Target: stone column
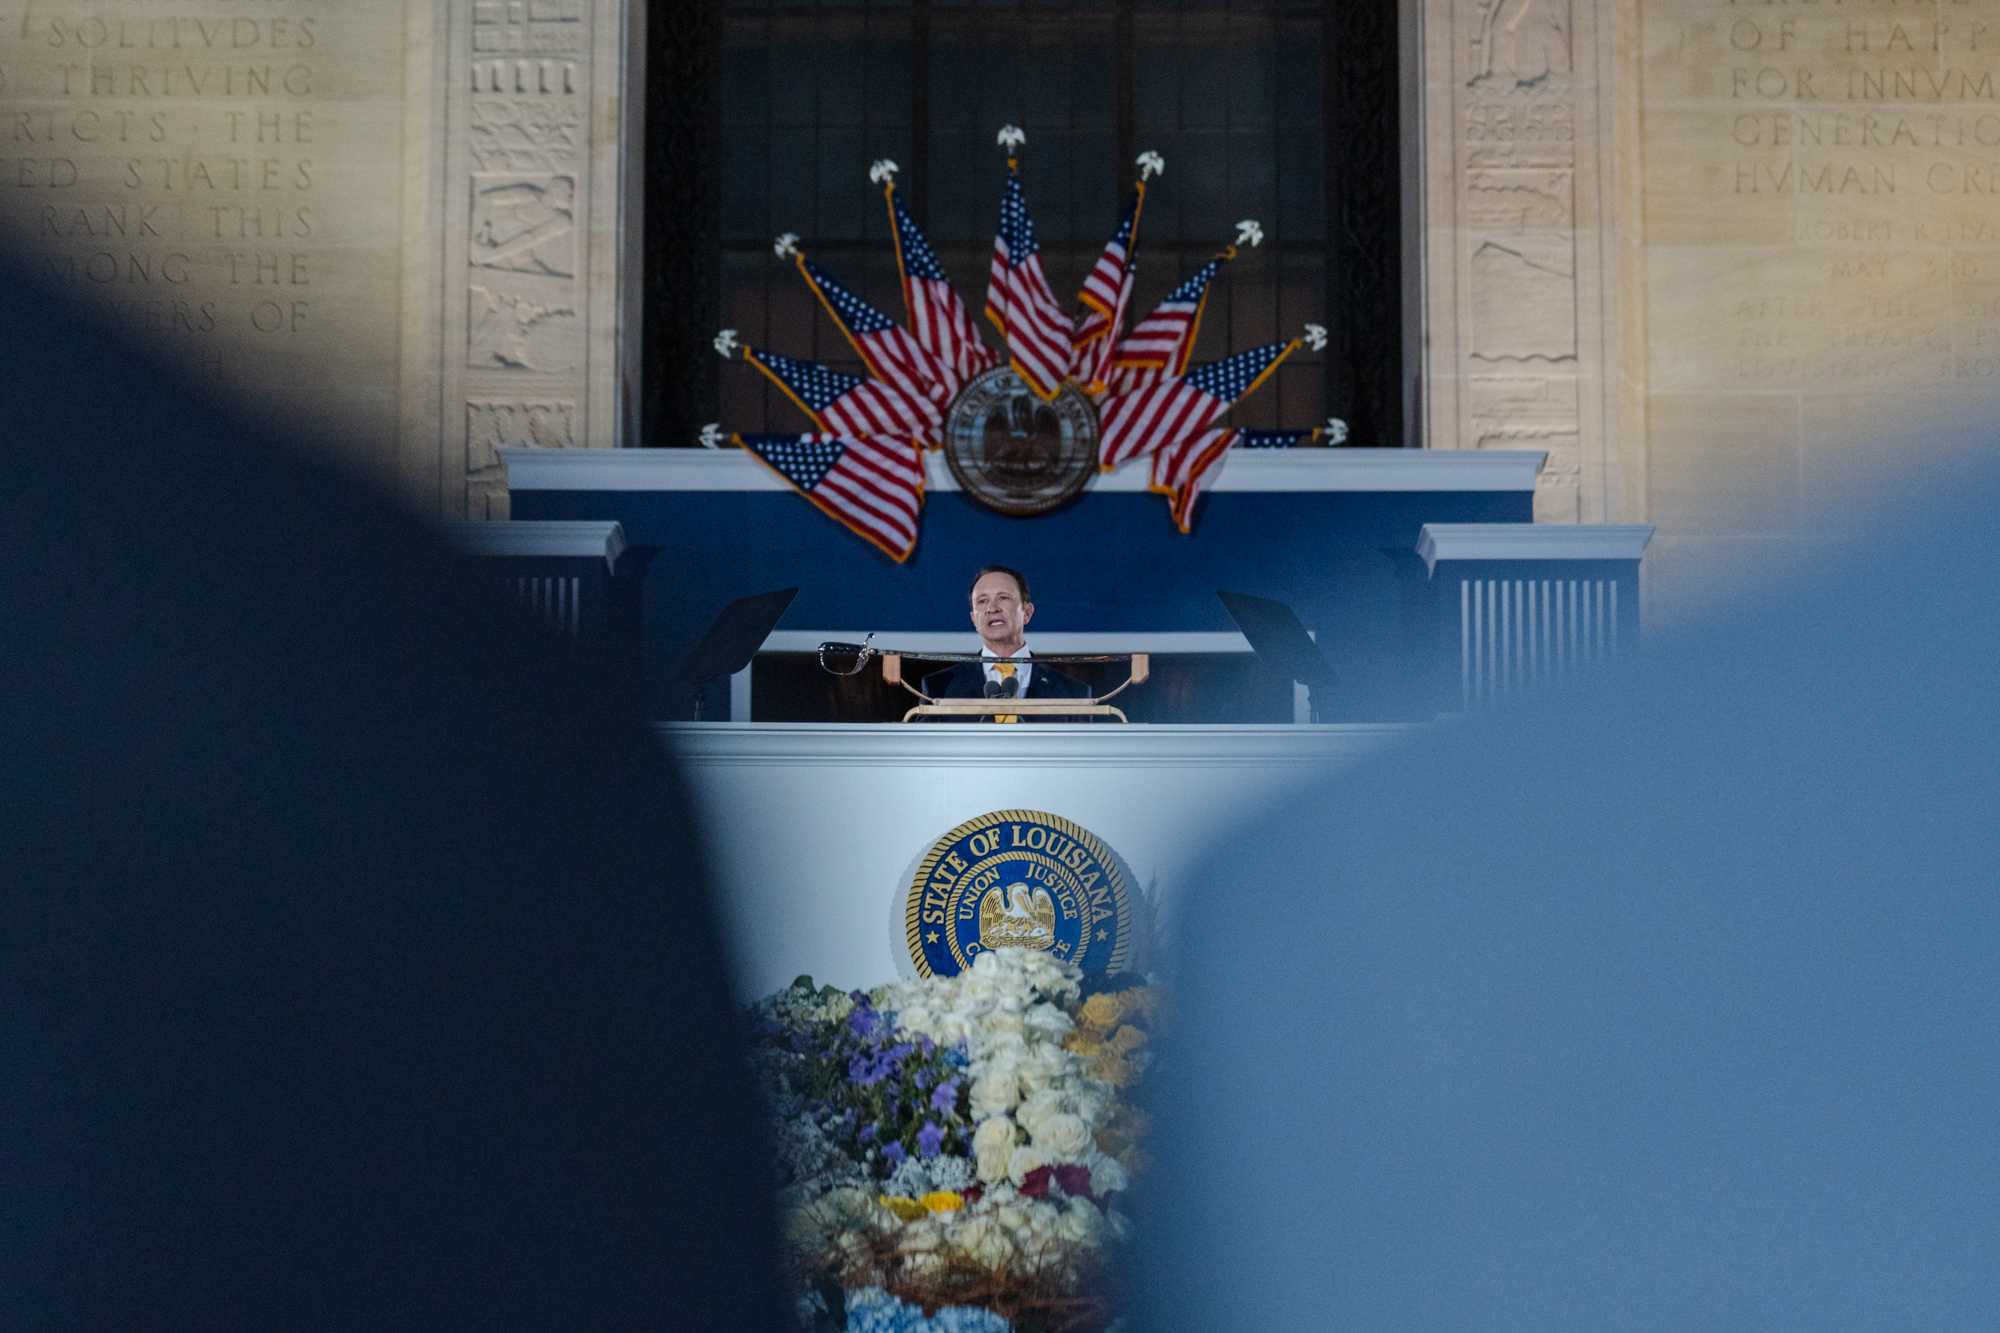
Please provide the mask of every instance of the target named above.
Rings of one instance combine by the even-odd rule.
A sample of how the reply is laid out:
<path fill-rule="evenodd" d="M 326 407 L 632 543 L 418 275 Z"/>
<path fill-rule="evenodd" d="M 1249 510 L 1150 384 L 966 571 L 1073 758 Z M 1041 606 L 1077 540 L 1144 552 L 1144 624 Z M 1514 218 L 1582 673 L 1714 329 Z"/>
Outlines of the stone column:
<path fill-rule="evenodd" d="M 1618 364 L 1614 295 L 1604 234 L 1609 218 L 1609 15 L 1587 0 L 1424 0 L 1412 48 L 1419 63 L 1420 230 L 1417 236 L 1423 381 L 1420 393 L 1423 443 L 1429 448 L 1535 448 L 1549 452 L 1536 500 L 1537 521 L 1607 521 L 1631 516 L 1615 456 L 1607 368 Z"/>
<path fill-rule="evenodd" d="M 622 429 L 623 386 L 618 364 L 620 281 L 621 249 L 620 108 L 636 103 L 624 94 L 628 17 L 619 0 L 453 0 L 446 122 L 461 129 L 445 137 L 441 450 L 446 461 L 441 508 L 473 518 L 507 516 L 500 447 L 615 445 Z"/>

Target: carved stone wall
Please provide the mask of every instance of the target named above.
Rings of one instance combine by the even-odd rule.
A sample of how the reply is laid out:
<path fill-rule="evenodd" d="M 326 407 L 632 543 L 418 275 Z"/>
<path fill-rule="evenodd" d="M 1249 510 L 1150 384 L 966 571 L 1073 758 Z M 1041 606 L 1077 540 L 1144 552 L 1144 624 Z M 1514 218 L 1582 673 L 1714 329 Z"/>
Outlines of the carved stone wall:
<path fill-rule="evenodd" d="M 254 400 L 281 425 L 314 431 L 357 464 L 396 481 L 422 509 L 447 517 L 489 517 L 505 506 L 497 447 L 620 443 L 619 364 L 637 356 L 636 330 L 621 344 L 619 314 L 634 265 L 621 265 L 620 225 L 638 201 L 622 187 L 620 153 L 640 136 L 626 81 L 636 75 L 628 0 L 425 0 L 361 5 L 299 0 L 44 0 L 0 9 L 0 237 L 46 281 L 105 310 L 185 368 Z"/>
<path fill-rule="evenodd" d="M 623 426 L 618 348 L 621 126 L 627 17 L 617 0 L 475 0 L 454 4 L 446 118 L 465 132 L 447 137 L 444 161 L 446 234 L 441 382 L 444 396 L 442 508 L 474 518 L 507 516 L 505 479 L 497 448 L 616 443 Z"/>
<path fill-rule="evenodd" d="M 1931 466 L 1952 451 L 1988 450 L 2000 358 L 2000 0 L 1825 4 L 1701 0 L 1426 0 L 1421 17 L 1423 385 L 1425 440 L 1431 448 L 1538 447 L 1551 453 L 1537 516 L 1653 522 L 1660 530 L 1647 558 L 1647 616 L 1670 621 L 1767 577 L 1772 564 L 1811 550 L 1875 497 L 1922 491 Z"/>
<path fill-rule="evenodd" d="M 1419 20 L 1422 88 L 1422 312 L 1426 355 L 1422 417 L 1427 448 L 1541 448 L 1550 454 L 1535 502 L 1538 521 L 1604 521 L 1622 516 L 1615 466 L 1607 451 L 1606 367 L 1617 357 L 1600 223 L 1608 162 L 1606 87 L 1599 78 L 1600 12 L 1591 0 L 1427 0 Z"/>
<path fill-rule="evenodd" d="M 1646 513 L 1661 526 L 1655 563 L 1669 601 L 1692 608 L 1844 528 L 1846 510 L 1879 497 L 1923 493 L 1935 463 L 1957 448 L 1990 452 L 1993 401 L 2000 379 L 2000 0 L 1939 0 L 1928 4 L 1752 5 L 1716 0 L 1650 0 L 1635 7 L 1619 52 L 1620 112 L 1633 122 L 1631 220 L 1621 283 L 1639 304 L 1629 421 L 1644 450 Z"/>

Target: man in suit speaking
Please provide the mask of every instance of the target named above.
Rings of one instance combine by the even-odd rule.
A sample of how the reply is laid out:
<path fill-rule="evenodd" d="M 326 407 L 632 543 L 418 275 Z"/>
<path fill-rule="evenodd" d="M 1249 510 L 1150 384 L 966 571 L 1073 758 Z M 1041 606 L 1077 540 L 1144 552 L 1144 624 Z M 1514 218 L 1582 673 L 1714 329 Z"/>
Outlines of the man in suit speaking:
<path fill-rule="evenodd" d="M 970 619 L 982 642 L 982 662 L 963 662 L 923 677 L 923 692 L 933 698 L 968 698 L 1085 699 L 1092 693 L 1084 683 L 1045 666 L 1033 665 L 1024 632 L 1034 612 L 1027 580 L 1019 571 L 1001 565 L 988 565 L 979 570 L 970 589 Z M 999 715 L 994 721 L 1008 723 L 1021 721 L 1019 715 Z"/>

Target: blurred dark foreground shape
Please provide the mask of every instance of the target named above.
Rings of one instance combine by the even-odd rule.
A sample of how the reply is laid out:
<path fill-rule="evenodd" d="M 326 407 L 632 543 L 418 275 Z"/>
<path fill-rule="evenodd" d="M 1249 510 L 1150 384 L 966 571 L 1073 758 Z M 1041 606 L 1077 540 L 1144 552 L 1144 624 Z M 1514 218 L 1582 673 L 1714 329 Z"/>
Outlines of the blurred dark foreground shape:
<path fill-rule="evenodd" d="M 1439 729 L 1385 761 L 1313 784 L 1218 851 L 1176 933 L 1185 945 L 1158 1099 L 1161 1167 L 1135 1205 L 1134 1328 L 1149 1333 L 1260 1330 L 1963 1330 L 2000 1328 L 2000 668 L 2000 494 L 1993 475 L 1926 449 L 1916 488 L 1931 498 L 1851 534 L 1822 569 L 1700 632 L 1654 637 L 1644 658 L 1568 700 Z"/>
<path fill-rule="evenodd" d="M 568 683 L 604 677 L 588 652 L 470 597 L 421 525 L 302 446 L 198 395 L 89 318 L 0 273 L 0 396 L 7 403 L 7 483 L 0 487 L 0 1224 L 0 1326 L 41 1329 L 760 1329 L 776 1327 L 767 1177 L 699 855 L 678 788 L 627 701 Z"/>

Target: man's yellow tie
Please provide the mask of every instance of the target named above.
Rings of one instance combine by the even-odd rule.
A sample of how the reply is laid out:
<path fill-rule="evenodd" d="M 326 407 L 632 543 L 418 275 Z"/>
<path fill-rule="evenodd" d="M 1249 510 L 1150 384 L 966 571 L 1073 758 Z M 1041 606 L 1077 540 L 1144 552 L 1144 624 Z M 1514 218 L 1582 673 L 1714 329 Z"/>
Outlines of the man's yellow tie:
<path fill-rule="evenodd" d="M 1011 662 L 999 662 L 994 668 L 996 674 L 1002 682 L 1009 682 L 1013 680 L 1016 674 L 1016 665 Z M 1009 724 L 1020 723 L 1020 715 L 1004 714 L 994 716 L 995 723 Z"/>

